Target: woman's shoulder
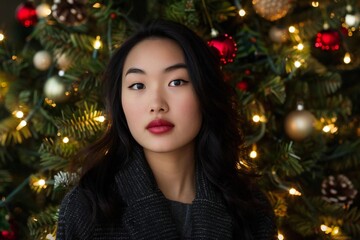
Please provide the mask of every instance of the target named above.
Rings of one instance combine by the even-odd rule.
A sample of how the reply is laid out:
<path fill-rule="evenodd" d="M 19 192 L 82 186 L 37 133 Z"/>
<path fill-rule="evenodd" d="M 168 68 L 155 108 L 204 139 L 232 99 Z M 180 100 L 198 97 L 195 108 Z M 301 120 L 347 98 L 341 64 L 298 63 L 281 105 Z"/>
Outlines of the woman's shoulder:
<path fill-rule="evenodd" d="M 77 237 L 81 239 L 86 239 L 82 237 L 90 236 L 92 229 L 92 208 L 90 202 L 80 188 L 76 186 L 66 194 L 61 203 L 59 211 L 58 224 L 57 239 L 73 239 Z"/>

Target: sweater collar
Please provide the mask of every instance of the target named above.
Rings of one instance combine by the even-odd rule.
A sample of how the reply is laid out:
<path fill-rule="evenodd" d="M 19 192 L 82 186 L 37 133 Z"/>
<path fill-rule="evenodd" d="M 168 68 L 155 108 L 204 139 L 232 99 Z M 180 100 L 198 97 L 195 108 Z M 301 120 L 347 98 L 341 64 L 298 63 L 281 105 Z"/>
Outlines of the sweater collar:
<path fill-rule="evenodd" d="M 135 148 L 132 155 L 127 162 L 120 171 L 116 174 L 115 178 L 117 189 L 120 193 L 123 200 L 128 204 L 139 199 L 153 194 L 157 194 L 162 195 L 162 193 L 158 187 L 155 178 L 152 173 L 151 169 L 146 160 L 142 148 Z M 217 189 L 209 181 L 202 170 L 199 161 L 196 164 L 196 192 L 195 199 L 206 199 L 210 201 L 217 202 L 223 202 L 220 192 L 215 190 Z"/>

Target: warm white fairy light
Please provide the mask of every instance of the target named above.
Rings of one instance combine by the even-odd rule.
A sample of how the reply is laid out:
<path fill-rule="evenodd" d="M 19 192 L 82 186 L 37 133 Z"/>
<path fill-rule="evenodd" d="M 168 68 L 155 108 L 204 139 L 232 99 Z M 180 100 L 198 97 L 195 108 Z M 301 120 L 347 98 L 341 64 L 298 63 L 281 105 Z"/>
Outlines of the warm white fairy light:
<path fill-rule="evenodd" d="M 349 64 L 351 61 L 350 53 L 346 52 L 343 60 L 345 64 Z"/>
<path fill-rule="evenodd" d="M 33 186 L 42 188 L 46 188 L 47 186 L 46 185 L 46 181 L 43 179 L 39 179 L 39 180 L 34 182 L 33 185 Z"/>
<path fill-rule="evenodd" d="M 99 3 L 95 3 L 94 5 L 93 3 L 93 8 L 101 8 L 101 4 Z"/>
<path fill-rule="evenodd" d="M 295 33 L 296 29 L 294 26 L 290 26 L 288 29 L 290 33 Z"/>
<path fill-rule="evenodd" d="M 300 52 L 301 51 L 304 49 L 304 45 L 301 43 L 300 42 L 297 46 L 297 48 Z"/>
<path fill-rule="evenodd" d="M 97 36 L 93 46 L 95 50 L 96 49 L 101 49 L 99 48 L 103 45 L 102 44 L 100 40 L 100 36 Z"/>
<path fill-rule="evenodd" d="M 27 121 L 23 120 L 22 120 L 16 128 L 17 131 L 21 130 L 21 129 L 27 125 Z"/>
<path fill-rule="evenodd" d="M 93 119 L 99 122 L 104 122 L 105 121 L 105 117 L 103 116 L 99 116 Z"/>
<path fill-rule="evenodd" d="M 5 39 L 5 35 L 2 33 L 0 33 L 0 41 L 3 41 Z"/>
<path fill-rule="evenodd" d="M 15 111 L 14 116 L 15 114 L 15 117 L 20 119 L 24 117 L 24 113 L 21 111 Z"/>
<path fill-rule="evenodd" d="M 258 122 L 259 122 L 261 118 L 260 117 L 259 115 L 254 115 L 252 119 L 253 121 L 257 123 Z"/>
<path fill-rule="evenodd" d="M 297 68 L 301 67 L 302 63 L 298 60 L 297 59 L 294 63 L 294 66 Z"/>
<path fill-rule="evenodd" d="M 319 2 L 317 1 L 312 1 L 311 5 L 314 7 L 319 7 Z"/>
<path fill-rule="evenodd" d="M 285 239 L 283 233 L 282 235 L 279 231 L 278 236 L 278 240 L 284 240 Z"/>
<path fill-rule="evenodd" d="M 252 157 L 253 159 L 257 157 L 257 153 L 256 150 L 252 150 L 249 155 L 251 159 Z"/>
<path fill-rule="evenodd" d="M 46 235 L 46 239 L 53 240 L 55 240 L 55 236 L 49 233 L 49 234 Z"/>
<path fill-rule="evenodd" d="M 301 193 L 294 188 L 290 188 L 289 190 L 289 194 L 292 195 L 297 196 L 301 196 Z"/>
<path fill-rule="evenodd" d="M 244 17 L 246 15 L 246 11 L 242 8 L 238 11 L 239 15 L 239 16 Z"/>
<path fill-rule="evenodd" d="M 62 139 L 63 143 L 68 143 L 69 142 L 69 138 L 67 137 L 65 137 Z"/>

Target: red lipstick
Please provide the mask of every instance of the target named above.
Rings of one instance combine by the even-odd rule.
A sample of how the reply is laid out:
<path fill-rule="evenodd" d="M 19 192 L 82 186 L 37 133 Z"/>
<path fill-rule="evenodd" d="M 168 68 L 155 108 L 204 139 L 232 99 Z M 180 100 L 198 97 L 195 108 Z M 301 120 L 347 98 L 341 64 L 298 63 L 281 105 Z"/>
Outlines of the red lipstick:
<path fill-rule="evenodd" d="M 155 119 L 148 124 L 146 128 L 147 130 L 154 134 L 162 134 L 167 132 L 171 130 L 175 126 L 172 123 L 162 119 Z"/>

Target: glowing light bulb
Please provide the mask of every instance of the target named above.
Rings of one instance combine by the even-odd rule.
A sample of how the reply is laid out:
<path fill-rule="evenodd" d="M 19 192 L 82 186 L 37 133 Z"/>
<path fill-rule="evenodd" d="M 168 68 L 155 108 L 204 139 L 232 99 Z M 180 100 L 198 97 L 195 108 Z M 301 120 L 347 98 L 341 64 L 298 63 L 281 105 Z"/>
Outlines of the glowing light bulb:
<path fill-rule="evenodd" d="M 23 118 L 24 114 L 22 111 L 16 111 L 15 114 L 16 117 L 20 119 Z"/>
<path fill-rule="evenodd" d="M 294 188 L 290 188 L 289 190 L 289 194 L 297 196 L 301 196 L 301 193 Z"/>
<path fill-rule="evenodd" d="M 254 122 L 259 122 L 261 118 L 260 117 L 259 115 L 254 115 L 252 119 Z"/>
<path fill-rule="evenodd" d="M 62 143 L 68 143 L 69 142 L 69 138 L 68 137 L 64 137 L 62 141 L 64 142 Z"/>
<path fill-rule="evenodd" d="M 239 13 L 239 16 L 244 17 L 246 15 L 246 11 L 245 10 L 241 8 L 238 13 Z"/>
<path fill-rule="evenodd" d="M 343 60 L 345 64 L 349 64 L 351 61 L 350 53 L 346 52 Z"/>
<path fill-rule="evenodd" d="M 105 117 L 104 116 L 100 116 L 93 119 L 100 122 L 104 122 L 105 121 Z"/>
<path fill-rule="evenodd" d="M 325 225 L 323 223 L 320 227 L 321 231 L 326 232 L 328 229 L 329 228 Z"/>
<path fill-rule="evenodd" d="M 300 42 L 297 46 L 297 49 L 301 51 L 302 50 L 304 49 L 304 45 L 301 43 Z"/>
<path fill-rule="evenodd" d="M 99 3 L 95 3 L 94 5 L 93 3 L 93 8 L 101 8 L 101 4 Z"/>
<path fill-rule="evenodd" d="M 278 233 L 278 240 L 284 240 L 284 235 L 280 233 Z"/>
<path fill-rule="evenodd" d="M 326 133 L 330 132 L 331 128 L 330 125 L 327 125 L 323 127 L 322 131 Z"/>
<path fill-rule="evenodd" d="M 252 150 L 249 155 L 251 159 L 252 157 L 253 159 L 257 157 L 257 153 L 256 150 Z"/>
<path fill-rule="evenodd" d="M 44 187 L 46 183 L 44 179 L 40 179 L 37 183 L 36 185 L 42 187 Z"/>
<path fill-rule="evenodd" d="M 0 41 L 3 41 L 5 39 L 5 35 L 1 33 L 0 34 Z"/>
<path fill-rule="evenodd" d="M 294 33 L 296 30 L 297 29 L 293 26 L 290 26 L 288 30 L 289 30 L 290 33 Z"/>
<path fill-rule="evenodd" d="M 317 1 L 312 1 L 311 5 L 314 7 L 319 7 L 319 2 Z"/>
<path fill-rule="evenodd" d="M 93 46 L 95 49 L 101 49 L 99 48 L 103 45 L 102 44 L 100 40 L 100 36 L 97 36 Z"/>
<path fill-rule="evenodd" d="M 301 67 L 301 65 L 302 65 L 300 61 L 298 61 L 298 60 L 294 62 L 294 66 L 297 68 Z"/>
<path fill-rule="evenodd" d="M 16 128 L 17 131 L 21 130 L 21 129 L 27 125 L 27 122 L 24 120 L 22 120 Z"/>

